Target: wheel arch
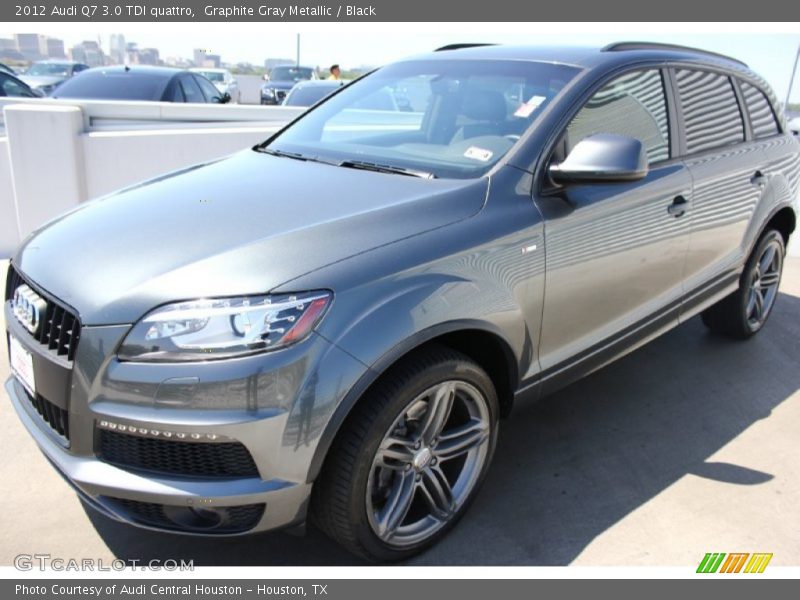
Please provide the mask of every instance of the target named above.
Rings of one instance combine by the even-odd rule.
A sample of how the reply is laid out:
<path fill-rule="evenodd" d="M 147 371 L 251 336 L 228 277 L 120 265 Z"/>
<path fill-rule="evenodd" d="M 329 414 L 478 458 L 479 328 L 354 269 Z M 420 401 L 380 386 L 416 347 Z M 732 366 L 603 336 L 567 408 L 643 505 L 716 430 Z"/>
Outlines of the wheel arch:
<path fill-rule="evenodd" d="M 446 323 L 428 328 L 396 345 L 377 360 L 361 377 L 340 402 L 327 424 L 321 436 L 310 465 L 306 481 L 313 482 L 319 474 L 332 444 L 355 406 L 384 375 L 397 363 L 430 345 L 439 344 L 460 352 L 471 358 L 485 370 L 494 383 L 500 405 L 500 416 L 507 416 L 513 405 L 514 394 L 519 386 L 519 364 L 510 344 L 494 326 L 484 322 L 468 320 Z"/>
<path fill-rule="evenodd" d="M 773 212 L 762 230 L 761 234 L 768 229 L 775 229 L 780 232 L 784 240 L 784 244 L 788 244 L 790 236 L 795 230 L 796 226 L 796 214 L 794 208 L 790 205 L 783 205 Z"/>

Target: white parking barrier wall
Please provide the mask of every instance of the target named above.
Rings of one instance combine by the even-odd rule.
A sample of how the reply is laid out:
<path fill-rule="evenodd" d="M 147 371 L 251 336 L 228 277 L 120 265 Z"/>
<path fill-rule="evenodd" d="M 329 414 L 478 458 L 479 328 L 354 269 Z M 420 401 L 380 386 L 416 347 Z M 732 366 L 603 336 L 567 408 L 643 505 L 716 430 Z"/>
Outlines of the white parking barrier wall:
<path fill-rule="evenodd" d="M 50 219 L 82 202 L 172 170 L 228 155 L 262 141 L 300 113 L 302 109 L 281 107 L 198 105 L 159 103 L 1 99 L 3 121 L 0 130 L 0 258 L 8 257 L 23 238 L 34 229 Z"/>

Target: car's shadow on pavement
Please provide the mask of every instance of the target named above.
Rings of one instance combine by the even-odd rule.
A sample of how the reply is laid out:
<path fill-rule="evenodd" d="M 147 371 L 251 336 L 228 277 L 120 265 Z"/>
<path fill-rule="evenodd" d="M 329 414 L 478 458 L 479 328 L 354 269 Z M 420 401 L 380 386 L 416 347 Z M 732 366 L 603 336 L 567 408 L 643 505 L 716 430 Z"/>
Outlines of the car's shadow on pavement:
<path fill-rule="evenodd" d="M 412 560 L 410 564 L 529 565 L 567 565 L 597 536 L 688 473 L 736 485 L 757 485 L 771 479 L 773 475 L 707 459 L 800 388 L 800 370 L 795 366 L 800 344 L 800 299 L 783 293 L 765 330 L 749 342 L 736 342 L 709 334 L 697 317 L 639 350 L 534 406 L 519 407 L 501 426 L 501 434 L 492 469 L 479 497 L 461 523 L 438 546 Z M 313 528 L 302 538 L 276 533 L 237 538 L 195 538 L 144 531 L 108 519 L 87 508 L 93 524 L 111 551 L 122 560 L 193 559 L 195 565 L 325 565 L 361 564 Z"/>

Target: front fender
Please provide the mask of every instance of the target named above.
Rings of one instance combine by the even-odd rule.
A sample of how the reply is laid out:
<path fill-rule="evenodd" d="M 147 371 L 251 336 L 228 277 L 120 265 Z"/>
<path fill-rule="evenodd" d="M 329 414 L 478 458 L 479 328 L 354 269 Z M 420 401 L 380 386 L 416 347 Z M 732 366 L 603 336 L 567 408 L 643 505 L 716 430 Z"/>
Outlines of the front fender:
<path fill-rule="evenodd" d="M 521 381 L 530 381 L 539 371 L 537 348 L 544 293 L 544 227 L 541 215 L 532 203 L 526 174 L 514 169 L 507 169 L 493 177 L 486 205 L 479 213 L 464 220 L 408 237 L 328 266 L 283 284 L 274 293 L 326 288 L 334 290 L 333 304 L 316 330 L 318 334 L 366 366 L 367 370 L 340 400 L 334 415 L 327 425 L 309 472 L 309 481 L 316 476 L 329 446 L 352 407 L 375 380 L 401 357 L 437 337 L 455 332 L 485 332 L 502 348 L 514 379 L 508 383 L 513 393 Z"/>

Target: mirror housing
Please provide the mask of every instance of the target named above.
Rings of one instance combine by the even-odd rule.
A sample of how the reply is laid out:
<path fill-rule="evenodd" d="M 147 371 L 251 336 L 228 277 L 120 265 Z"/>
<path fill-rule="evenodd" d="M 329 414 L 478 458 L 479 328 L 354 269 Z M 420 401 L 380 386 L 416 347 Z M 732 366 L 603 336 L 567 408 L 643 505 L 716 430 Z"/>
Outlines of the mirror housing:
<path fill-rule="evenodd" d="M 626 136 L 602 133 L 590 136 L 580 141 L 572 150 L 564 161 L 559 164 L 554 164 L 549 167 L 549 175 L 556 183 L 637 181 L 643 178 L 648 174 L 648 163 L 644 146 L 640 140 Z"/>
<path fill-rule="evenodd" d="M 230 94 L 228 92 L 224 92 L 220 97 L 219 99 L 219 103 L 221 104 L 225 104 L 230 102 L 232 98 Z"/>

